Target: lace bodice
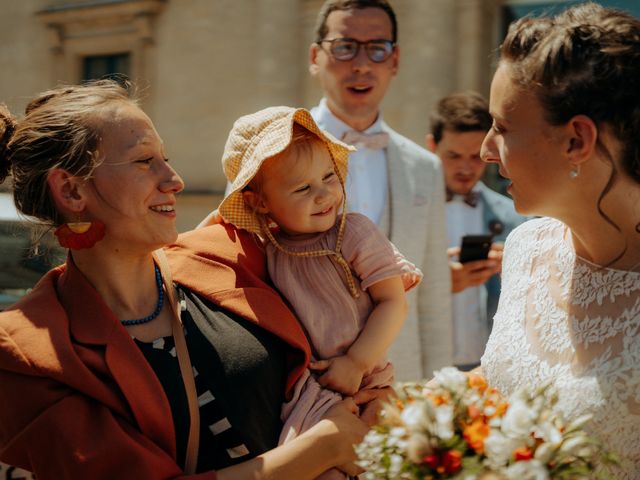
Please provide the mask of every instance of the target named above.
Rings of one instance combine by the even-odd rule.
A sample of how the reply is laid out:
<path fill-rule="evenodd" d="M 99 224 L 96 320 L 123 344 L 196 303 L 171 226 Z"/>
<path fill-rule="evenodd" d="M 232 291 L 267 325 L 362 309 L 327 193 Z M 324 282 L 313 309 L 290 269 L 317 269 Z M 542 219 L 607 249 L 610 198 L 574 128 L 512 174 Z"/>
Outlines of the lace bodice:
<path fill-rule="evenodd" d="M 538 385 L 550 379 L 560 393 L 559 407 L 569 419 L 588 413 L 594 416 L 587 430 L 608 448 L 622 457 L 624 468 L 613 473 L 617 479 L 640 479 L 640 273 L 603 268 L 578 257 L 573 249 L 569 230 L 559 221 L 547 218 L 532 220 L 517 228 L 506 241 L 503 265 L 502 291 L 492 333 L 482 360 L 483 371 L 490 383 L 506 394 L 523 385 Z"/>

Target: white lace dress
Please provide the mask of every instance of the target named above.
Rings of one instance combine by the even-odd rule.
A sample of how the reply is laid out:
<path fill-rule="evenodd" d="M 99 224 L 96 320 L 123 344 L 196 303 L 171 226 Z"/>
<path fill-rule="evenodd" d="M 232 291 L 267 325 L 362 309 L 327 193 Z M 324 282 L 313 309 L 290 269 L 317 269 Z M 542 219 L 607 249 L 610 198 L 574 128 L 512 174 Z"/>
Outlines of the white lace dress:
<path fill-rule="evenodd" d="M 622 458 L 624 467 L 612 473 L 619 479 L 640 479 L 640 273 L 623 271 L 599 267 L 577 256 L 572 246 L 570 232 L 561 222 L 545 218 L 528 221 L 514 230 L 507 240 L 504 254 L 501 297 L 492 332 L 482 360 L 482 369 L 489 383 L 507 395 L 522 385 L 537 385 L 551 379 L 560 392 L 559 407 L 570 420 L 587 412 L 594 416 L 587 430 L 607 447 Z"/>

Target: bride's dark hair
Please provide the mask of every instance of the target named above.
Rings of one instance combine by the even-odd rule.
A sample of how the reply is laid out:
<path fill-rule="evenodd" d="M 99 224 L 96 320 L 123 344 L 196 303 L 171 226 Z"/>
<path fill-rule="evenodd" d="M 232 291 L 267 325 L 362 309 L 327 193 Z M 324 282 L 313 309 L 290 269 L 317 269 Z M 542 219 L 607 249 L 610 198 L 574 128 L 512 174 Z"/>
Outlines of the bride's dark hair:
<path fill-rule="evenodd" d="M 563 125 L 576 115 L 583 114 L 592 119 L 600 129 L 606 126 L 620 142 L 620 163 L 625 173 L 640 184 L 640 20 L 624 12 L 602 7 L 594 3 L 587 3 L 568 9 L 555 17 L 523 18 L 512 24 L 500 49 L 500 62 L 507 64 L 513 81 L 534 93 L 545 113 L 546 120 L 553 125 Z M 601 209 L 602 200 L 612 187 L 619 173 L 611 154 L 598 137 L 597 147 L 612 166 L 611 175 L 598 200 L 598 211 L 615 229 L 620 230 Z M 636 228 L 640 234 L 640 223 Z"/>

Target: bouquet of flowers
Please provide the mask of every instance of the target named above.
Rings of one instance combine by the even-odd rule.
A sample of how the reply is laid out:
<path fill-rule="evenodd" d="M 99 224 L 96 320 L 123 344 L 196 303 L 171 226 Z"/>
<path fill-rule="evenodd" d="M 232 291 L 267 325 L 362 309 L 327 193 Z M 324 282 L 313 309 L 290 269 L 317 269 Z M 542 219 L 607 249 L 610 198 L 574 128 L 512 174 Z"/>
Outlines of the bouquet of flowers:
<path fill-rule="evenodd" d="M 360 477 L 366 480 L 393 479 L 421 480 L 442 479 L 476 480 L 501 479 L 532 480 L 598 478 L 593 471 L 596 461 L 607 460 L 606 454 L 600 453 L 597 443 L 585 434 L 582 428 L 589 419 L 588 415 L 567 424 L 555 407 L 558 395 L 549 386 L 520 390 L 507 399 L 488 386 L 482 376 L 463 373 L 451 366 L 435 373 L 434 385 L 406 384 L 401 388 L 400 397 L 392 404 L 386 405 L 382 412 L 379 425 L 373 428 L 356 448 L 360 464 L 367 472 Z"/>

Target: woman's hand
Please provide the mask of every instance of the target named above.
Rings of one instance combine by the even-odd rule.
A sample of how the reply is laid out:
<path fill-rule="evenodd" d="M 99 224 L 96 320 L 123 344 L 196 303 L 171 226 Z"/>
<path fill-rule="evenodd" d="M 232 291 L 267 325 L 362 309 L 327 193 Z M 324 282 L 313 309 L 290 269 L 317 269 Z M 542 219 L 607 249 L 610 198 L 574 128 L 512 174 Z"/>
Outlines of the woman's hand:
<path fill-rule="evenodd" d="M 320 421 L 291 441 L 277 447 L 254 458 L 218 471 L 216 477 L 220 480 L 245 480 L 250 478 L 256 480 L 278 480 L 283 479 L 312 480 L 333 467 L 339 468 L 349 475 L 357 475 L 363 471 L 354 464 L 356 457 L 353 446 L 361 442 L 368 429 L 367 425 L 357 417 L 358 408 L 353 399 L 347 398 L 331 407 Z"/>
<path fill-rule="evenodd" d="M 382 408 L 383 404 L 391 401 L 397 395 L 394 389 L 390 387 L 386 387 L 384 388 L 379 388 L 365 389 L 361 390 L 354 395 L 353 399 L 360 409 L 360 419 L 365 422 L 368 426 L 372 427 L 378 423 L 378 415 Z"/>
<path fill-rule="evenodd" d="M 331 407 L 326 413 L 320 423 L 327 422 L 333 430 L 332 437 L 334 437 L 332 444 L 335 448 L 336 462 L 339 466 L 338 468 L 347 474 L 353 476 L 363 472 L 361 468 L 354 464 L 356 457 L 353 446 L 361 442 L 364 436 L 369 431 L 369 426 L 358 417 L 358 413 L 359 409 L 352 397 L 348 397 Z"/>

